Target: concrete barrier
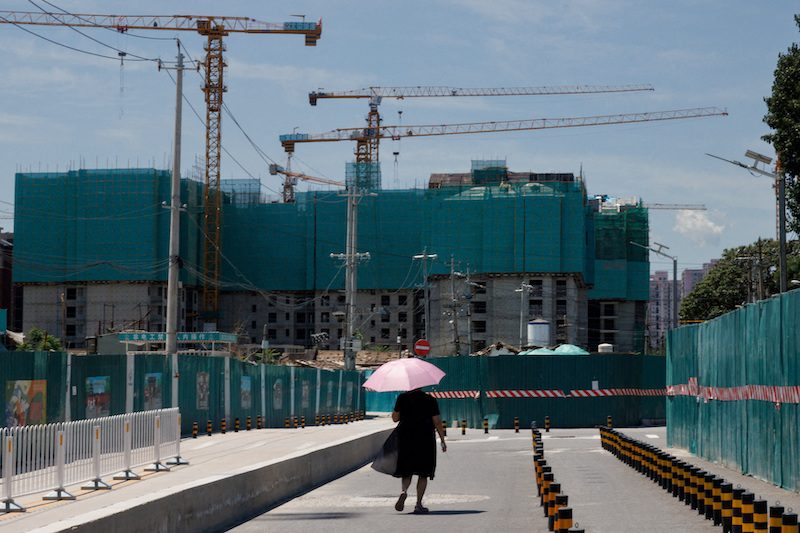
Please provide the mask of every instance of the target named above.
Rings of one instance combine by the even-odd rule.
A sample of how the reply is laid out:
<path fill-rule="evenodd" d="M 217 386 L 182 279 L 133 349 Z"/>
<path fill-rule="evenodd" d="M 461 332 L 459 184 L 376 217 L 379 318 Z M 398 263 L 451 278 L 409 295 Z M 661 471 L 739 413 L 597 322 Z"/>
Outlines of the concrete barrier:
<path fill-rule="evenodd" d="M 214 476 L 155 492 L 145 496 L 115 504 L 38 531 L 59 531 L 82 532 L 111 531 L 118 533 L 191 531 L 195 532 L 214 531 L 229 527 L 265 512 L 288 500 L 311 490 L 365 465 L 376 455 L 393 428 L 388 428 L 362 434 L 278 459 L 250 465 L 224 476 Z"/>

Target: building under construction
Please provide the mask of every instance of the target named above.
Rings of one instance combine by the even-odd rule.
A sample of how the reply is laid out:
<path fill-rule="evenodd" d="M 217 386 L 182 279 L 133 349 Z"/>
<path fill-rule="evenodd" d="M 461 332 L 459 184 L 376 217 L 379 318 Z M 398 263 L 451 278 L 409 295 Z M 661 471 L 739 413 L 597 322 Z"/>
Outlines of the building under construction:
<path fill-rule="evenodd" d="M 637 203 L 608 205 L 601 200 L 587 197 L 584 181 L 570 173 L 547 174 L 508 172 L 504 161 L 475 161 L 467 174 L 432 174 L 428 189 L 379 190 L 359 201 L 357 251 L 370 253 L 370 260 L 359 264 L 355 330 L 362 343 L 404 350 L 425 334 L 422 262 L 411 257 L 424 251 L 439 258 L 426 264 L 430 289 L 429 331 L 434 354 L 468 353 L 496 341 L 519 343 L 521 324 L 538 317 L 551 325 L 548 344 L 567 342 L 595 349 L 600 342 L 611 342 L 619 351 L 642 350 L 649 268 L 646 250 L 628 244 L 632 241 L 647 245 L 648 225 L 647 210 Z M 165 329 L 169 212 L 161 203 L 169 201 L 169 172 L 151 169 L 83 170 L 55 173 L 20 173 L 16 176 L 14 280 L 19 302 L 11 323 L 18 330 L 38 326 L 62 337 L 70 347 L 82 347 L 88 338 L 107 331 L 135 328 L 161 332 Z M 218 313 L 213 317 L 221 330 L 234 331 L 256 345 L 264 338 L 272 345 L 337 346 L 345 331 L 344 266 L 330 255 L 345 251 L 346 197 L 339 191 L 298 192 L 294 203 L 270 203 L 261 196 L 257 183 L 246 180 L 223 181 L 220 279 L 211 279 L 203 272 L 203 184 L 185 178 L 182 182 L 180 309 L 178 331 L 202 330 L 205 318 L 199 303 L 203 285 L 214 284 L 221 290 Z"/>

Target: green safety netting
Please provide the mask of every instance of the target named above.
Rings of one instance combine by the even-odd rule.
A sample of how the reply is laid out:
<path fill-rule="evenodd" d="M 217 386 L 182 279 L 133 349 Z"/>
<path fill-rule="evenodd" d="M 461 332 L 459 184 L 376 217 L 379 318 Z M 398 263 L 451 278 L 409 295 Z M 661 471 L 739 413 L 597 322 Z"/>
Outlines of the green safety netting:
<path fill-rule="evenodd" d="M 647 299 L 649 267 L 646 254 L 628 242 L 647 243 L 647 209 L 635 208 L 600 213 L 589 208 L 582 181 L 498 184 L 498 169 L 479 169 L 488 185 L 402 190 L 379 190 L 377 195 L 364 197 L 359 204 L 359 248 L 371 252 L 371 260 L 359 268 L 359 288 L 409 287 L 418 282 L 410 257 L 426 248 L 479 272 L 577 272 L 591 285 L 590 298 Z M 166 280 L 169 214 L 161 205 L 169 199 L 169 172 L 151 169 L 95 170 L 48 173 L 17 173 L 15 189 L 15 282 L 123 281 Z M 339 263 L 330 259 L 330 254 L 345 251 L 346 198 L 335 191 L 298 193 L 295 204 L 259 203 L 248 182 L 222 185 L 226 195 L 222 215 L 222 286 L 241 289 L 243 280 L 263 290 L 312 290 L 343 287 L 344 280 Z M 202 184 L 183 179 L 181 202 L 187 204 L 181 227 L 182 281 L 198 285 L 197 273 L 202 271 Z M 448 268 L 443 261 L 431 265 L 431 274 L 445 274 Z"/>

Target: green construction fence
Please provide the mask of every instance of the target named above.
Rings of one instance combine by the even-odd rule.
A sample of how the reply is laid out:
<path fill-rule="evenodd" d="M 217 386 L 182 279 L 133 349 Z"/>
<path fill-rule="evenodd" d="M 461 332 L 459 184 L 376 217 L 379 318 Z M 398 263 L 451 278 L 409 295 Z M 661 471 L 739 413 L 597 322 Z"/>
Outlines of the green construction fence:
<path fill-rule="evenodd" d="M 667 348 L 667 385 L 673 389 L 667 401 L 668 444 L 686 449 L 699 456 L 791 490 L 800 490 L 800 366 L 800 291 L 793 291 L 744 307 L 702 324 L 681 327 L 669 333 Z"/>
<path fill-rule="evenodd" d="M 589 427 L 606 423 L 606 417 L 611 415 L 616 426 L 635 426 L 662 421 L 665 417 L 665 401 L 663 393 L 665 380 L 665 357 L 611 354 L 586 356 L 519 356 L 430 358 L 430 362 L 442 369 L 447 374 L 438 385 L 425 390 L 437 393 L 442 418 L 450 422 L 466 420 L 469 427 L 481 428 L 485 417 L 493 428 L 512 428 L 515 416 L 523 427 L 529 427 L 534 420 L 541 428 L 545 416 L 549 416 L 553 427 Z M 391 411 L 398 393 L 379 393 L 367 392 L 367 411 Z M 565 397 L 490 397 L 495 391 L 514 391 L 521 396 L 539 391 L 561 391 Z M 569 395 L 572 390 L 607 392 L 614 395 L 582 397 Z M 654 396 L 643 396 L 631 391 L 623 392 L 616 389 L 631 389 L 653 391 Z M 472 393 L 471 397 L 446 398 L 448 394 L 461 396 Z"/>
<path fill-rule="evenodd" d="M 214 431 L 219 431 L 223 417 L 232 432 L 236 420 L 245 430 L 247 417 L 251 419 L 252 427 L 256 427 L 256 417 L 261 416 L 266 427 L 284 427 L 286 419 L 304 419 L 307 425 L 313 424 L 317 416 L 353 413 L 364 408 L 365 400 L 361 385 L 363 381 L 361 372 L 254 364 L 231 358 L 188 355 L 179 355 L 178 360 L 178 403 L 182 416 L 182 433 L 191 434 L 193 422 L 197 422 L 200 432 L 205 432 L 207 422 L 211 420 Z M 125 413 L 128 396 L 126 355 L 103 355 L 69 356 L 61 352 L 0 352 L 0 379 L 5 391 L 5 427 L 101 417 Z M 164 408 L 172 406 L 173 372 L 171 358 L 156 354 L 133 355 L 132 390 L 130 399 L 134 411 Z"/>

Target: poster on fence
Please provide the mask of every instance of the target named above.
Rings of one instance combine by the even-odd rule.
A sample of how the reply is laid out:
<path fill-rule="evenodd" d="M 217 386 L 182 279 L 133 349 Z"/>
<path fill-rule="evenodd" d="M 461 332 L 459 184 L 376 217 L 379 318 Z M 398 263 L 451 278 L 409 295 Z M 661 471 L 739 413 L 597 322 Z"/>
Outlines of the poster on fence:
<path fill-rule="evenodd" d="M 196 375 L 196 410 L 209 410 L 209 372 L 198 372 Z"/>
<path fill-rule="evenodd" d="M 33 424 L 46 424 L 46 396 L 47 380 L 8 380 L 6 384 L 5 398 L 6 402 L 5 419 L 5 426 L 9 427 Z"/>
<path fill-rule="evenodd" d="M 153 410 L 162 408 L 162 373 L 146 373 L 144 377 L 144 410 Z"/>
<path fill-rule="evenodd" d="M 277 379 L 273 386 L 273 409 L 278 410 L 282 409 L 282 402 L 283 388 L 281 379 Z"/>
<path fill-rule="evenodd" d="M 301 407 L 305 409 L 309 407 L 309 400 L 310 384 L 308 380 L 303 380 L 301 387 Z"/>
<path fill-rule="evenodd" d="M 252 382 L 250 376 L 242 376 L 240 384 L 240 404 L 241 409 L 251 409 L 252 405 L 252 387 L 251 389 Z"/>
<path fill-rule="evenodd" d="M 111 380 L 110 376 L 86 377 L 86 409 L 85 418 L 93 418 L 106 417 L 110 416 L 111 408 L 111 397 L 110 388 Z"/>
<path fill-rule="evenodd" d="M 330 381 L 327 383 L 326 402 L 326 406 L 327 408 L 331 408 L 333 403 L 333 383 L 334 382 Z"/>

